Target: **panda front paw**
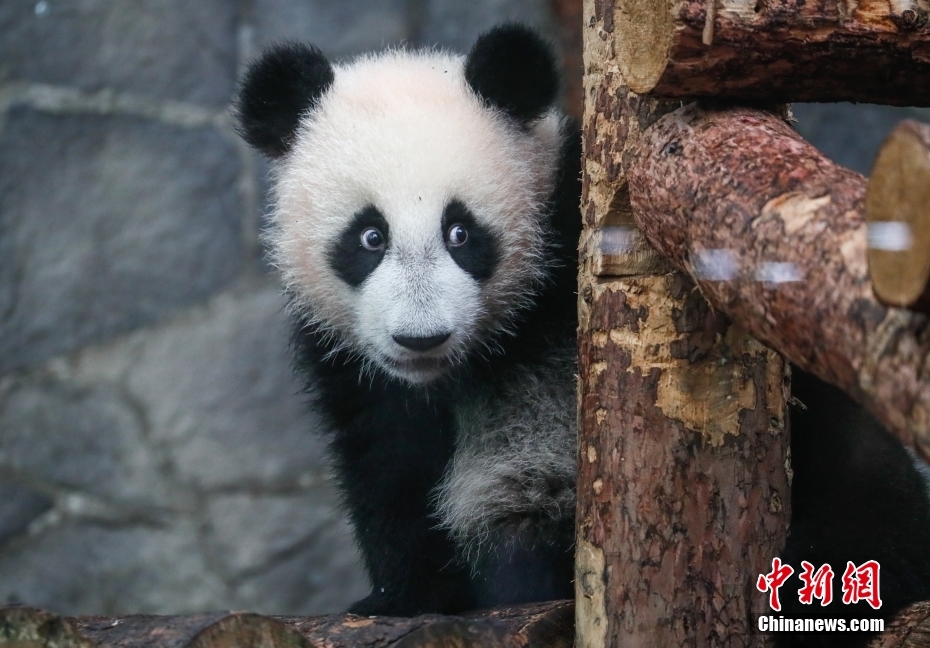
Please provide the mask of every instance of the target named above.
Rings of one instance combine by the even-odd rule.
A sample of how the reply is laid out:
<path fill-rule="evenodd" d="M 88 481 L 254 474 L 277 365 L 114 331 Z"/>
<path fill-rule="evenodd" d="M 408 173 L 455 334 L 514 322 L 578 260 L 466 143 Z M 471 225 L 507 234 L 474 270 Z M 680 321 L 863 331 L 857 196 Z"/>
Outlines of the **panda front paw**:
<path fill-rule="evenodd" d="M 368 596 L 358 601 L 349 607 L 349 613 L 361 616 L 389 616 L 410 617 L 422 614 L 453 614 L 476 608 L 474 594 L 468 581 L 459 582 L 454 579 L 441 579 L 437 582 L 429 581 L 430 586 L 414 589 L 409 587 L 391 588 L 377 588 Z"/>
<path fill-rule="evenodd" d="M 408 616 L 401 611 L 397 601 L 392 600 L 380 592 L 372 592 L 370 595 L 356 602 L 349 607 L 348 612 L 360 616 Z"/>

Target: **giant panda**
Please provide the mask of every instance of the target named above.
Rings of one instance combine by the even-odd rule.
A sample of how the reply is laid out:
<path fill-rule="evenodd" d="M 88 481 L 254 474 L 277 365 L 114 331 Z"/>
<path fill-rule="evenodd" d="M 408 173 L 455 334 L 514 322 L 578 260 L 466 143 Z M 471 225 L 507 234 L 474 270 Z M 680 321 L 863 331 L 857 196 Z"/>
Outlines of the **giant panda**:
<path fill-rule="evenodd" d="M 483 34 L 465 57 L 436 50 L 395 49 L 334 65 L 315 47 L 287 42 L 269 50 L 247 70 L 235 108 L 241 134 L 252 145 L 274 160 L 273 206 L 266 240 L 284 281 L 294 319 L 296 364 L 331 428 L 331 451 L 338 480 L 372 586 L 372 593 L 349 609 L 362 615 L 410 615 L 572 597 L 576 456 L 575 378 L 577 245 L 580 232 L 580 135 L 555 107 L 559 82 L 554 54 L 536 32 L 508 23 Z M 795 418 L 794 516 L 785 558 L 799 573 L 801 559 L 817 563 L 880 560 L 884 618 L 909 602 L 930 597 L 930 502 L 926 480 L 908 453 L 842 395 L 811 378 L 800 376 L 795 396 L 808 407 Z M 871 609 L 800 609 L 797 614 L 878 616 Z"/>
<path fill-rule="evenodd" d="M 438 51 L 394 50 L 334 66 L 316 48 L 290 43 L 271 49 L 248 70 L 238 100 L 238 119 L 246 140 L 275 160 L 272 224 L 267 236 L 273 259 L 282 272 L 296 320 L 297 361 L 333 429 L 331 448 L 338 479 L 372 585 L 372 594 L 350 608 L 358 614 L 410 615 L 572 596 L 575 456 L 574 379 L 580 142 L 576 131 L 554 108 L 559 84 L 553 53 L 533 31 L 509 24 L 481 36 L 467 58 Z"/>

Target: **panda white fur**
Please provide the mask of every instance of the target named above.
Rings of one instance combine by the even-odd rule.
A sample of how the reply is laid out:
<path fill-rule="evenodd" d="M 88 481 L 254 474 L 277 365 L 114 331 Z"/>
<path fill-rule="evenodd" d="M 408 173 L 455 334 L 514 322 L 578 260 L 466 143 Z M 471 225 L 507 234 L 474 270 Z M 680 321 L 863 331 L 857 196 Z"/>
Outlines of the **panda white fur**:
<path fill-rule="evenodd" d="M 576 128 L 555 111 L 558 79 L 553 53 L 533 31 L 506 24 L 483 35 L 465 58 L 433 50 L 394 50 L 334 66 L 314 47 L 287 43 L 272 49 L 250 67 L 240 91 L 237 114 L 245 140 L 275 160 L 273 221 L 266 237 L 291 297 L 298 365 L 333 429 L 332 450 L 339 481 L 373 587 L 372 594 L 350 608 L 360 614 L 450 613 L 481 606 L 572 597 L 575 462 L 575 348 L 580 139 Z M 885 617 L 908 602 L 930 597 L 930 504 L 925 483 L 906 452 L 831 388 L 801 376 L 796 394 L 810 409 L 795 420 L 795 510 L 786 558 L 799 572 L 802 558 L 814 563 L 881 560 Z M 870 609 L 799 609 L 797 615 L 876 616 Z"/>
<path fill-rule="evenodd" d="M 334 430 L 332 448 L 340 483 L 374 590 L 351 610 L 365 615 L 449 612 L 506 602 L 572 597 L 575 461 L 575 306 L 580 148 L 576 130 L 553 108 L 559 86 L 555 60 L 547 45 L 532 31 L 510 24 L 483 35 L 467 58 L 438 51 L 395 50 L 332 66 L 316 48 L 287 43 L 272 50 L 250 68 L 241 90 L 237 113 L 245 139 L 276 160 L 273 221 L 267 240 L 287 286 L 297 320 L 297 358 Z"/>

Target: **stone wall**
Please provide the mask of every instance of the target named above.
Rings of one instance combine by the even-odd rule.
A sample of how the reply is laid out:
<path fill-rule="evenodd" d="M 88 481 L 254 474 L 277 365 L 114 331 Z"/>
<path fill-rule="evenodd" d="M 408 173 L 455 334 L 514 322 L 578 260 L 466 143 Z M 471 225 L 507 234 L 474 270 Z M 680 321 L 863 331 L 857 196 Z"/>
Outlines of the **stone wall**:
<path fill-rule="evenodd" d="M 554 37 L 549 0 L 138 0 L 5 0 L 0 3 L 0 601 L 20 601 L 65 613 L 188 612 L 213 609 L 249 609 L 272 613 L 314 614 L 339 610 L 367 591 L 346 523 L 336 504 L 315 416 L 305 408 L 287 363 L 287 325 L 276 279 L 267 269 L 258 240 L 267 166 L 235 137 L 227 108 L 240 69 L 265 45 L 283 39 L 310 39 L 334 59 L 402 42 L 466 49 L 481 30 L 507 17 L 532 22 Z M 929 118 L 927 111 L 846 105 L 798 106 L 800 131 L 840 162 L 866 172 L 879 142 L 902 115 Z"/>
<path fill-rule="evenodd" d="M 263 46 L 285 39 L 310 39 L 334 59 L 403 42 L 465 49 L 486 27 L 509 17 L 531 22 L 554 34 L 548 0 L 323 0 L 6 0 L 0 4 L 0 601 L 20 601 L 64 613 L 171 613 L 218 609 L 248 609 L 272 613 L 313 614 L 339 610 L 368 592 L 349 531 L 336 503 L 316 416 L 307 411 L 287 359 L 288 332 L 278 282 L 264 263 L 259 241 L 267 166 L 234 135 L 228 108 L 238 74 Z"/>

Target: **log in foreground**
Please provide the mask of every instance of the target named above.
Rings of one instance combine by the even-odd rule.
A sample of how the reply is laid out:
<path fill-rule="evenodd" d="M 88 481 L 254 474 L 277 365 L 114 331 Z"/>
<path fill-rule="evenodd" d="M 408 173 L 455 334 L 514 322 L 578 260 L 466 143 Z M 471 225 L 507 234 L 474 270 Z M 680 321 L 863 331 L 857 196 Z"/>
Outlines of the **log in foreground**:
<path fill-rule="evenodd" d="M 930 126 L 911 120 L 906 120 L 900 124 L 882 146 L 873 168 L 865 199 L 866 216 L 869 224 L 869 270 L 876 296 L 885 304 L 909 308 L 926 313 L 930 312 Z"/>
<path fill-rule="evenodd" d="M 821 0 L 814 2 L 742 0 L 628 0 L 611 12 L 611 3 L 594 4 L 617 51 L 621 73 L 634 91 L 664 98 L 714 97 L 758 102 L 835 101 L 879 102 L 895 105 L 930 105 L 930 24 L 925 0 Z"/>
<path fill-rule="evenodd" d="M 930 600 L 913 604 L 903 610 L 892 619 L 886 627 L 884 632 L 869 643 L 867 648 L 925 648 L 930 645 Z"/>
<path fill-rule="evenodd" d="M 137 615 L 122 617 L 88 617 L 66 618 L 28 607 L 0 607 L 0 647 L 12 648 L 343 648 L 572 648 L 574 604 L 568 600 L 482 611 L 463 617 L 428 615 L 411 618 L 374 617 L 368 618 L 342 614 L 317 617 L 271 617 L 248 613 L 223 613 L 176 616 Z"/>
<path fill-rule="evenodd" d="M 88 617 L 66 618 L 28 607 L 0 607 L 0 646 L 6 648 L 397 648 L 572 648 L 574 602 L 561 601 L 485 611 L 468 618 L 430 615 L 408 619 L 386 617 L 371 619 L 349 615 L 334 615 L 319 617 L 269 617 L 248 613 L 228 613 L 169 616 Z M 884 633 L 874 639 L 867 648 L 923 648 L 930 644 L 930 602 L 921 602 L 904 609 L 890 621 Z"/>
<path fill-rule="evenodd" d="M 746 109 L 707 111 L 691 104 L 663 118 L 645 133 L 634 152 L 629 174 L 629 191 L 636 222 L 647 237 L 674 265 L 691 273 L 705 297 L 718 309 L 800 367 L 841 388 L 863 404 L 907 445 L 913 446 L 925 459 L 930 456 L 930 337 L 925 316 L 901 309 L 889 308 L 875 298 L 868 275 L 866 224 L 863 215 L 866 178 L 829 161 L 774 114 Z"/>

